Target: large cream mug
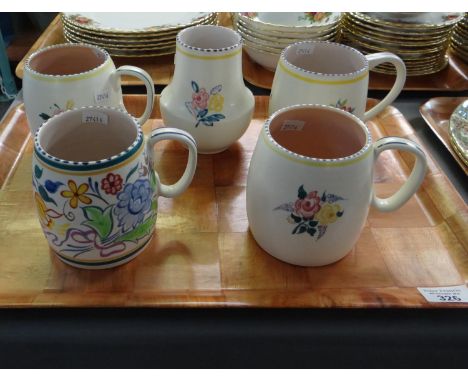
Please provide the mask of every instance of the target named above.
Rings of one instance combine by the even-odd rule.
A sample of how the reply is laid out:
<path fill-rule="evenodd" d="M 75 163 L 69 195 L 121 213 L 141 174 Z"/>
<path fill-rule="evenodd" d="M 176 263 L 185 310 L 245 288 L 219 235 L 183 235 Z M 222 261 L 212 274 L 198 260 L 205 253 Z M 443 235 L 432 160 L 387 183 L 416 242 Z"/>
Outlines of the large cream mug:
<path fill-rule="evenodd" d="M 31 132 L 33 135 L 42 123 L 62 111 L 78 107 L 91 106 L 112 106 L 124 110 L 120 81 L 122 75 L 134 76 L 143 81 L 147 92 L 147 99 L 145 111 L 138 119 L 139 124 L 144 124 L 151 114 L 154 102 L 154 84 L 148 73 L 138 67 L 125 65 L 116 69 L 109 54 L 104 50 L 96 46 L 85 44 L 58 44 L 41 49 L 32 54 L 25 63 L 23 83 L 24 103 Z"/>
<path fill-rule="evenodd" d="M 365 122 L 380 113 L 384 108 L 392 103 L 400 93 L 406 80 L 406 68 L 403 61 L 396 55 L 386 52 L 364 55 L 354 48 L 341 44 L 319 41 L 305 41 L 290 45 L 284 49 L 278 62 L 272 87 L 269 108 L 270 115 L 281 108 L 297 104 L 319 104 L 333 106 L 352 113 Z M 385 98 L 370 110 L 365 113 L 370 69 L 382 63 L 390 63 L 394 65 L 397 73 L 395 82 L 392 88 Z"/>
<path fill-rule="evenodd" d="M 295 105 L 276 112 L 266 121 L 259 137 L 250 165 L 247 183 L 247 212 L 250 229 L 258 244 L 272 256 L 289 263 L 305 266 L 320 266 L 335 262 L 350 252 L 357 241 L 366 220 L 370 204 L 381 211 L 388 212 L 399 208 L 418 190 L 426 171 L 426 161 L 424 153 L 417 144 L 406 139 L 395 137 L 384 137 L 373 143 L 369 130 L 362 121 L 348 112 L 324 105 Z M 374 193 L 373 180 L 374 163 L 382 152 L 391 148 L 408 152 L 417 158 L 410 177 L 395 194 L 385 199 L 378 198 Z"/>

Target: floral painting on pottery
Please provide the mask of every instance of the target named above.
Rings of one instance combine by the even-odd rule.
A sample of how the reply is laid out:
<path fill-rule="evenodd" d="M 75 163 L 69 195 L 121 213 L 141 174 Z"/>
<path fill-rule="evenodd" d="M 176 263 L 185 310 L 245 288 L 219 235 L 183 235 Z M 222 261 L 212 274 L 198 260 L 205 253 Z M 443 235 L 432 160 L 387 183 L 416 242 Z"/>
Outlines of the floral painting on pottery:
<path fill-rule="evenodd" d="M 192 115 L 196 121 L 195 128 L 202 124 L 205 126 L 214 126 L 214 123 L 226 118 L 225 115 L 221 113 L 224 106 L 224 98 L 222 94 L 222 85 L 218 85 L 212 88 L 209 93 L 205 88 L 200 88 L 196 81 L 191 81 L 192 93 L 192 100 L 185 103 L 187 109 Z"/>
<path fill-rule="evenodd" d="M 320 22 L 324 21 L 324 22 L 328 21 L 329 18 L 332 13 L 333 12 L 306 12 L 305 11 L 304 16 L 299 16 L 298 20 L 301 21 L 307 20 L 312 24 L 317 23 L 315 22 Z"/>
<path fill-rule="evenodd" d="M 352 113 L 355 111 L 355 107 L 352 107 L 348 105 L 348 100 L 346 99 L 342 100 L 341 97 L 335 104 L 331 104 L 328 106 L 332 106 L 345 111 Z"/>
<path fill-rule="evenodd" d="M 318 240 L 325 234 L 329 225 L 334 223 L 343 216 L 344 211 L 341 206 L 337 202 L 345 199 L 337 195 L 328 193 L 325 190 L 321 195 L 316 191 L 307 192 L 302 184 L 298 190 L 297 200 L 294 202 L 287 202 L 273 209 L 274 211 L 281 210 L 290 213 L 286 220 L 294 226 L 291 234 L 302 234 L 306 233 Z"/>
<path fill-rule="evenodd" d="M 99 25 L 89 18 L 86 17 L 79 14 L 72 14 L 74 15 L 69 15 L 68 18 L 78 23 L 78 24 L 87 25 Z"/>
<path fill-rule="evenodd" d="M 54 103 L 50 108 L 49 106 L 50 112 L 49 110 L 48 114 L 43 112 L 39 114 L 40 118 L 44 121 L 46 121 L 51 118 L 51 117 L 61 113 L 62 112 L 73 108 L 75 104 L 73 100 L 67 100 L 67 101 L 64 108 L 60 107 L 57 103 Z"/>
<path fill-rule="evenodd" d="M 34 196 L 40 222 L 46 235 L 59 250 L 60 254 L 77 261 L 91 251 L 97 251 L 102 259 L 112 256 L 125 255 L 129 250 L 129 245 L 147 240 L 154 227 L 157 214 L 157 201 L 153 194 L 156 187 L 156 179 L 153 171 L 148 170 L 149 164 L 146 155 L 144 160 L 135 165 L 124 178 L 117 172 L 105 172 L 84 178 L 82 182 L 75 179 L 69 179 L 65 182 L 49 179 L 47 170 L 36 163 L 33 176 Z M 75 228 L 69 227 L 73 221 Z M 79 228 L 75 227 L 78 220 Z"/>

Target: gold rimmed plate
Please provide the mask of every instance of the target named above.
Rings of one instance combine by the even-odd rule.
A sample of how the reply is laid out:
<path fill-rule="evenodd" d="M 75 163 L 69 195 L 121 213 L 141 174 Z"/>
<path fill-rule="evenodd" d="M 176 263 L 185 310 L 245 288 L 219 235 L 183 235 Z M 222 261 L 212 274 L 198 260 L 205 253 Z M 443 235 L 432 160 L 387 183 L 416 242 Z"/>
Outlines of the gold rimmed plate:
<path fill-rule="evenodd" d="M 129 50 L 131 49 L 124 49 L 104 48 L 111 56 L 120 57 L 151 57 L 167 55 L 175 53 L 175 46 L 171 48 L 155 49 L 146 50 L 144 49 Z M 68 35 L 64 34 L 65 40 L 71 43 L 80 43 L 80 41 L 73 38 Z"/>
<path fill-rule="evenodd" d="M 439 47 L 426 49 L 412 50 L 394 49 L 390 49 L 387 47 L 378 44 L 378 42 L 371 43 L 363 41 L 356 37 L 346 33 L 342 35 L 349 41 L 355 44 L 370 50 L 377 52 L 391 51 L 393 53 L 398 55 L 402 58 L 406 57 L 410 58 L 411 57 L 415 58 L 422 57 L 433 54 L 437 54 L 443 51 L 448 47 L 449 41 L 448 41 L 443 45 Z"/>
<path fill-rule="evenodd" d="M 419 76 L 431 74 L 441 71 L 447 67 L 448 63 L 448 57 L 447 59 L 442 62 L 442 63 L 424 68 L 418 68 L 414 69 L 408 68 L 407 71 L 407 76 Z M 395 75 L 395 70 L 391 68 L 381 68 L 377 67 L 372 69 L 372 71 L 385 74 Z"/>
<path fill-rule="evenodd" d="M 404 32 L 436 31 L 440 31 L 452 28 L 454 24 L 463 19 L 464 14 L 459 12 L 423 12 L 413 13 L 413 17 L 395 19 L 392 15 L 394 13 L 363 13 L 353 12 L 352 15 L 357 18 L 367 23 L 379 26 L 382 28 Z"/>
<path fill-rule="evenodd" d="M 415 39 L 404 36 L 396 36 L 378 32 L 360 27 L 355 24 L 347 18 L 345 18 L 342 23 L 342 30 L 357 36 L 360 36 L 374 41 L 378 41 L 384 43 L 398 44 L 403 46 L 419 48 L 420 47 L 424 47 L 430 45 L 437 45 L 446 41 L 450 34 L 447 32 L 442 35 L 438 35 L 437 37 L 431 36 Z"/>
<path fill-rule="evenodd" d="M 296 42 L 301 41 L 301 39 L 290 41 L 286 43 L 277 43 L 262 39 L 256 37 L 249 33 L 244 29 L 238 25 L 237 30 L 244 39 L 249 41 L 257 45 L 277 51 L 278 50 L 281 52 L 285 47 Z M 326 36 L 320 37 L 310 38 L 310 40 L 321 41 L 333 41 L 338 33 L 335 31 Z"/>
<path fill-rule="evenodd" d="M 117 35 L 115 36 L 130 35 L 159 34 L 167 32 L 171 32 L 201 23 L 208 18 L 212 17 L 213 13 L 203 12 L 163 12 L 159 13 L 145 12 L 138 13 L 138 12 L 121 13 L 117 12 L 89 12 L 77 13 L 65 12 L 62 17 L 68 23 L 80 28 L 102 35 Z"/>
<path fill-rule="evenodd" d="M 76 32 L 98 38 L 122 40 L 137 40 L 146 39 L 150 40 L 159 39 L 169 39 L 171 38 L 183 29 L 189 26 L 202 25 L 210 25 L 217 24 L 218 20 L 218 13 L 212 13 L 206 18 L 204 18 L 191 25 L 153 32 L 117 33 L 113 33 L 86 28 L 81 27 L 79 24 L 70 22 L 65 16 L 64 14 L 61 14 L 61 18 L 63 26 L 69 29 L 72 29 Z"/>
<path fill-rule="evenodd" d="M 449 121 L 449 129 L 450 141 L 454 150 L 459 156 L 462 161 L 468 166 L 468 101 L 465 101 L 459 105 L 452 114 Z"/>
<path fill-rule="evenodd" d="M 137 43 L 117 44 L 112 41 L 107 41 L 104 39 L 95 39 L 82 36 L 75 33 L 69 30 L 64 29 L 63 33 L 81 42 L 97 45 L 106 49 L 107 47 L 111 48 L 124 49 L 130 48 L 131 49 L 150 49 L 157 48 L 170 47 L 175 46 L 176 42 L 176 36 L 171 40 L 169 40 L 157 43 L 147 43 L 143 44 Z"/>
<path fill-rule="evenodd" d="M 91 39 L 98 41 L 115 43 L 119 44 L 122 43 L 126 44 L 141 43 L 156 43 L 160 42 L 169 41 L 176 38 L 177 32 L 156 37 L 149 36 L 149 37 L 144 36 L 126 37 L 108 37 L 87 32 L 71 25 L 63 22 L 63 29 L 74 34 L 84 38 Z"/>
<path fill-rule="evenodd" d="M 341 18 L 341 12 L 243 12 L 238 14 L 238 17 L 244 20 L 248 25 L 252 25 L 254 28 L 264 30 L 278 32 L 291 32 L 308 33 L 312 30 L 318 31 L 322 29 L 326 29 L 337 24 Z"/>
<path fill-rule="evenodd" d="M 385 36 L 388 38 L 401 40 L 416 41 L 426 41 L 429 39 L 440 39 L 445 38 L 451 29 L 447 29 L 440 31 L 425 31 L 424 33 L 418 32 L 403 32 L 399 30 L 395 31 L 384 28 L 379 25 L 375 25 L 366 23 L 361 20 L 354 17 L 352 13 L 347 13 L 343 19 L 348 23 L 346 24 L 355 26 L 366 32 L 379 35 Z"/>
<path fill-rule="evenodd" d="M 347 29 L 343 29 L 341 34 L 352 40 L 355 40 L 361 42 L 370 46 L 377 47 L 394 52 L 408 53 L 417 52 L 436 52 L 445 49 L 449 41 L 449 37 L 443 40 L 439 41 L 431 41 L 424 44 L 419 44 L 417 45 L 409 43 L 398 41 L 391 41 L 393 42 L 378 40 L 373 38 L 369 35 L 356 34 Z"/>
<path fill-rule="evenodd" d="M 233 23 L 234 29 L 238 28 L 251 35 L 257 38 L 267 41 L 289 45 L 290 44 L 299 41 L 308 40 L 312 40 L 317 38 L 321 38 L 337 32 L 339 26 L 337 25 L 329 29 L 323 30 L 318 33 L 312 33 L 297 35 L 292 36 L 294 37 L 289 37 L 289 35 L 282 33 L 278 35 L 273 34 L 250 27 L 239 19 L 238 21 Z"/>

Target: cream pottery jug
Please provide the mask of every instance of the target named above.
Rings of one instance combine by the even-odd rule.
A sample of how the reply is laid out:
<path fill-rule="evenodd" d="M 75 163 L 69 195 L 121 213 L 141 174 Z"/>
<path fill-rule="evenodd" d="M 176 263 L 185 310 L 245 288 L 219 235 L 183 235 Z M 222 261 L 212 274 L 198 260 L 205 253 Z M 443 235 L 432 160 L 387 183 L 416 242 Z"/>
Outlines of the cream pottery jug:
<path fill-rule="evenodd" d="M 141 125 L 148 119 L 152 112 L 154 101 L 154 84 L 148 73 L 135 66 L 121 66 L 117 70 L 109 54 L 104 50 L 96 46 L 85 44 L 59 44 L 46 47 L 32 54 L 26 62 L 24 71 L 23 88 L 24 102 L 30 129 L 32 134 L 36 132 L 40 125 L 53 116 L 69 109 L 87 106 L 107 106 L 116 107 L 124 110 L 120 80 L 120 76 L 125 75 L 134 76 L 142 80 L 146 88 L 147 100 L 144 113 L 137 119 Z"/>
<path fill-rule="evenodd" d="M 362 120 L 366 121 L 374 117 L 395 100 L 403 88 L 406 78 L 406 68 L 404 63 L 397 55 L 387 52 L 382 52 L 366 55 L 351 47 L 345 45 L 324 41 L 303 41 L 288 46 L 283 51 L 278 62 L 272 86 L 269 108 L 269 115 L 281 108 L 297 104 L 319 104 L 332 106 L 350 112 Z M 367 98 L 370 69 L 382 63 L 390 63 L 394 65 L 397 73 L 394 84 L 387 96 L 370 110 L 365 112 Z"/>
<path fill-rule="evenodd" d="M 357 241 L 365 223 L 370 205 L 382 211 L 390 211 L 400 208 L 416 191 L 424 178 L 426 167 L 425 155 L 418 145 L 411 141 L 396 137 L 385 137 L 373 143 L 369 131 L 363 122 L 349 113 L 329 106 L 317 105 L 296 105 L 279 110 L 267 120 L 260 134 L 249 168 L 246 194 L 248 219 L 251 232 L 259 245 L 271 255 L 288 263 L 305 266 L 320 266 L 335 262 L 350 252 Z M 417 158 L 410 177 L 397 192 L 389 198 L 381 199 L 374 195 L 373 180 L 373 166 L 380 153 L 389 149 L 405 150 Z"/>
<path fill-rule="evenodd" d="M 176 43 L 175 66 L 174 76 L 171 82 L 161 93 L 160 106 L 161 114 L 165 124 L 187 131 L 194 137 L 197 143 L 199 153 L 209 154 L 223 151 L 242 136 L 249 125 L 252 117 L 255 101 L 251 92 L 244 84 L 242 72 L 242 49 L 241 36 L 236 32 L 230 29 L 218 26 L 196 26 L 185 29 L 178 34 Z"/>

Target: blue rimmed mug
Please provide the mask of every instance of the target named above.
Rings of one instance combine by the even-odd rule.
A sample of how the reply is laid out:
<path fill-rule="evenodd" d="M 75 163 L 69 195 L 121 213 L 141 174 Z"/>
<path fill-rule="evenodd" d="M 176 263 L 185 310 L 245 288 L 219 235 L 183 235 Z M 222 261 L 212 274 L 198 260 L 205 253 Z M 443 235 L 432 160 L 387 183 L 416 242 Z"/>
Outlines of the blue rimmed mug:
<path fill-rule="evenodd" d="M 76 267 L 92 269 L 110 268 L 126 263 L 138 255 L 150 240 L 156 223 L 158 196 L 174 197 L 182 193 L 190 184 L 196 168 L 197 158 L 196 143 L 189 133 L 173 128 L 157 128 L 146 139 L 137 121 L 129 114 L 116 108 L 104 107 L 85 107 L 66 111 L 51 118 L 42 125 L 34 136 L 33 179 L 34 197 L 43 231 L 50 247 L 63 262 Z M 153 146 L 160 140 L 175 140 L 185 145 L 189 152 L 188 162 L 183 176 L 173 185 L 163 185 L 153 167 Z"/>

